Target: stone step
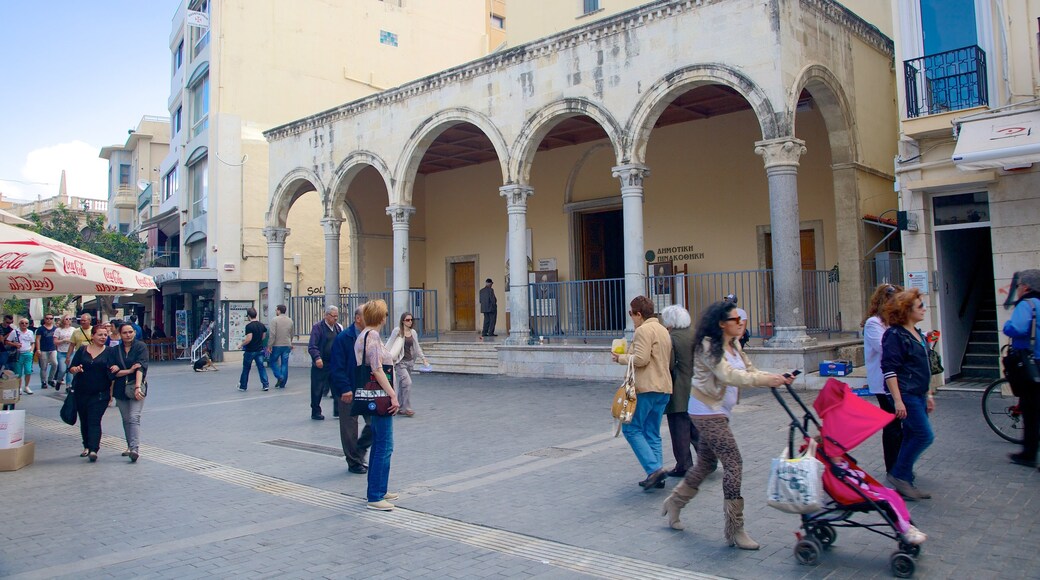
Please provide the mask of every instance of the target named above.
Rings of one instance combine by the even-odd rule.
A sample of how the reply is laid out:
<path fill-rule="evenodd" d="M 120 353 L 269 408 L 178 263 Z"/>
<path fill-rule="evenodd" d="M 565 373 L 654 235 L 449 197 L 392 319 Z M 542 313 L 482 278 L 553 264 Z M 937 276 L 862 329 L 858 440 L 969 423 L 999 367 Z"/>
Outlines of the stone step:
<path fill-rule="evenodd" d="M 435 372 L 442 373 L 483 374 L 500 374 L 499 359 L 496 345 L 483 343 L 460 343 L 432 342 L 428 344 L 422 344 L 423 350 Z"/>
<path fill-rule="evenodd" d="M 982 354 L 999 355 L 1000 348 L 1000 344 L 996 342 L 968 342 L 966 353 L 971 354 Z"/>
<path fill-rule="evenodd" d="M 986 365 L 987 366 L 971 365 L 966 365 L 961 366 L 961 376 L 967 378 L 976 378 L 997 379 L 1001 375 L 998 367 Z"/>
<path fill-rule="evenodd" d="M 969 342 L 999 342 L 998 332 L 995 329 L 990 331 L 972 331 L 970 334 Z"/>
<path fill-rule="evenodd" d="M 976 318 L 972 327 L 972 331 L 982 332 L 986 331 L 997 332 L 997 319 L 982 319 Z"/>
<path fill-rule="evenodd" d="M 993 353 L 966 353 L 964 357 L 963 364 L 966 365 L 988 367 L 998 367 L 998 356 Z"/>

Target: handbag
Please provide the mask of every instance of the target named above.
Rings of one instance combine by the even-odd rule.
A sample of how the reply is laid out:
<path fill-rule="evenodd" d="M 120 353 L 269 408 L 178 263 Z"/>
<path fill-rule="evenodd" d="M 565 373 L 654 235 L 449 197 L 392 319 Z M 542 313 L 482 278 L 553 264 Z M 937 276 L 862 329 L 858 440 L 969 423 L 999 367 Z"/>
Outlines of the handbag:
<path fill-rule="evenodd" d="M 792 458 L 788 457 L 789 449 L 785 447 L 780 457 L 773 458 L 767 489 L 767 502 L 771 507 L 787 513 L 806 514 L 821 510 L 824 502 L 823 477 L 824 466 L 816 457 L 817 441 L 810 437 L 808 447 L 800 456 Z"/>
<path fill-rule="evenodd" d="M 356 387 L 351 405 L 351 415 L 367 415 L 386 416 L 393 415 L 390 411 L 391 401 L 390 397 L 378 382 L 371 366 L 366 363 L 356 365 L 354 376 L 354 383 Z M 393 384 L 394 378 L 393 365 L 382 364 L 380 370 L 385 376 L 388 382 Z M 364 344 L 362 356 L 362 361 L 367 360 L 367 332 L 363 336 Z"/>
<path fill-rule="evenodd" d="M 933 343 L 928 350 L 928 356 L 931 375 L 943 374 L 944 370 L 940 353 L 935 350 L 935 343 Z"/>
<path fill-rule="evenodd" d="M 1017 397 L 1024 396 L 1024 389 L 1040 387 L 1040 370 L 1034 357 L 1033 348 L 1017 349 L 1008 344 L 1003 348 L 1007 350 L 1007 354 L 1003 356 L 1002 361 L 1004 369 L 1004 375 L 1009 381 L 1013 395 Z M 1030 299 L 1029 303 L 1033 310 L 1033 345 L 1035 345 L 1037 332 L 1036 323 L 1036 307 Z"/>
<path fill-rule="evenodd" d="M 77 415 L 73 388 L 70 386 L 67 390 L 66 398 L 65 399 L 60 410 L 60 417 L 67 425 L 75 425 L 77 420 Z"/>
<path fill-rule="evenodd" d="M 615 393 L 611 409 L 612 416 L 615 420 L 615 428 L 614 437 L 618 437 L 621 431 L 621 427 L 626 424 L 630 424 L 632 420 L 636 409 L 637 399 L 636 389 L 634 383 L 634 369 L 632 359 L 630 357 L 624 380 Z"/>

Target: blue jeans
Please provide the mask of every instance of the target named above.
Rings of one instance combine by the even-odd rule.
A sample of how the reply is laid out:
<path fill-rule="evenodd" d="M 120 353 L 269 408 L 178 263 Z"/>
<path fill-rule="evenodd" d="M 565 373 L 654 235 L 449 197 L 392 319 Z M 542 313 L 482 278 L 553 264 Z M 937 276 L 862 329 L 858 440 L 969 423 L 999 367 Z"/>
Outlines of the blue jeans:
<path fill-rule="evenodd" d="M 372 435 L 372 445 L 369 452 L 367 499 L 370 503 L 382 500 L 387 491 L 393 445 L 393 416 L 377 416 L 373 415 L 369 425 Z"/>
<path fill-rule="evenodd" d="M 918 395 L 902 394 L 902 400 L 907 412 L 907 417 L 902 420 L 903 435 L 901 446 L 895 463 L 892 468 L 891 476 L 912 483 L 914 479 L 913 468 L 916 461 L 933 442 L 934 436 L 926 409 L 927 395 Z"/>
<path fill-rule="evenodd" d="M 662 452 L 660 428 L 664 411 L 670 399 L 670 394 L 652 392 L 637 394 L 636 408 L 632 422 L 622 427 L 622 432 L 635 454 L 645 472 L 648 476 L 662 467 Z"/>
<path fill-rule="evenodd" d="M 262 349 L 258 351 L 244 351 L 243 363 L 243 367 L 240 379 L 240 388 L 247 388 L 248 384 L 249 374 L 252 364 L 255 360 L 260 379 L 262 384 L 265 388 L 269 386 L 269 381 L 264 363 L 264 353 Z"/>
<path fill-rule="evenodd" d="M 56 380 L 70 386 L 72 382 L 71 374 L 67 370 L 67 351 L 58 350 L 57 357 L 57 372 L 54 379 Z"/>
<path fill-rule="evenodd" d="M 273 374 L 277 381 L 281 381 L 283 385 L 287 382 L 288 374 L 288 364 L 291 348 L 287 346 L 276 346 L 271 348 L 271 354 L 269 364 Z"/>

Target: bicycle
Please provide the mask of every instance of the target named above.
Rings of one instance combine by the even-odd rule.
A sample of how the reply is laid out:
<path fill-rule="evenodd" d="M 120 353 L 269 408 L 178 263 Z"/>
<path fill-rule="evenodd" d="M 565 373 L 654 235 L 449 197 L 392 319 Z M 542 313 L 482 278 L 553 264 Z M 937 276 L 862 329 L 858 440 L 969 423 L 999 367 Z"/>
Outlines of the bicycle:
<path fill-rule="evenodd" d="M 988 385 L 982 397 L 981 405 L 985 420 L 991 429 L 1000 437 L 1012 443 L 1022 444 L 1023 418 L 1019 406 L 1019 399 L 1012 394 L 1010 383 L 1007 378 L 1001 378 Z"/>

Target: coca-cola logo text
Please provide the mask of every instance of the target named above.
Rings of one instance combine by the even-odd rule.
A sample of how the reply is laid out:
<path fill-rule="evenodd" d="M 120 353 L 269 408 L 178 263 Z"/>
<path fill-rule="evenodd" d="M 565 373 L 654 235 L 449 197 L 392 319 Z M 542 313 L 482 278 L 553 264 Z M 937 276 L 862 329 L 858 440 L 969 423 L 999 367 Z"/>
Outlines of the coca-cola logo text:
<path fill-rule="evenodd" d="M 117 270 L 106 268 L 104 268 L 104 274 L 105 280 L 112 283 L 120 286 L 124 286 L 124 282 L 120 274 Z"/>
<path fill-rule="evenodd" d="M 8 252 L 0 255 L 0 269 L 16 270 L 22 267 L 24 263 L 24 259 L 29 255 L 26 253 L 12 252 Z"/>
<path fill-rule="evenodd" d="M 16 292 L 20 291 L 25 292 L 31 292 L 54 291 L 54 286 L 53 282 L 49 277 L 44 277 L 37 279 L 33 279 L 26 276 L 9 276 L 9 286 L 10 290 Z"/>
<path fill-rule="evenodd" d="M 78 260 L 63 258 L 63 268 L 65 273 L 77 275 L 86 278 L 87 274 L 84 263 Z"/>
<path fill-rule="evenodd" d="M 95 286 L 97 292 L 106 293 L 114 293 L 124 291 L 125 289 L 121 287 L 101 283 L 97 283 Z"/>
<path fill-rule="evenodd" d="M 154 281 L 148 276 L 139 275 L 135 277 L 137 282 L 138 286 L 145 288 L 156 288 Z"/>

